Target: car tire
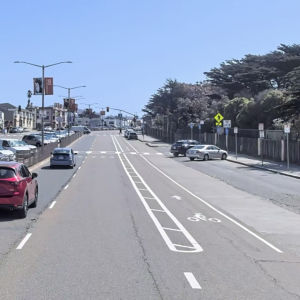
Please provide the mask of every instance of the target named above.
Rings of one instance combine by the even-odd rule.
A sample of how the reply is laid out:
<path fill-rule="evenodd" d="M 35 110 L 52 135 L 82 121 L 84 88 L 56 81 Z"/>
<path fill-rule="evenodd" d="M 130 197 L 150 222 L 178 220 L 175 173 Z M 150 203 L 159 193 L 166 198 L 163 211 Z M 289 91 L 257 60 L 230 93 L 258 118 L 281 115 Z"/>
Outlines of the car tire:
<path fill-rule="evenodd" d="M 190 158 L 191 161 L 194 161 L 196 159 L 194 158 Z"/>
<path fill-rule="evenodd" d="M 227 155 L 224 153 L 221 158 L 222 160 L 226 160 L 227 159 Z"/>
<path fill-rule="evenodd" d="M 209 155 L 207 154 L 205 154 L 203 159 L 204 161 L 208 161 L 209 159 Z"/>
<path fill-rule="evenodd" d="M 32 203 L 30 207 L 33 208 L 37 207 L 38 199 L 38 189 L 36 186 L 35 195 L 35 199 L 33 203 Z"/>
<path fill-rule="evenodd" d="M 172 154 L 176 157 L 180 156 L 179 155 L 179 153 L 178 154 L 177 152 Z"/>
<path fill-rule="evenodd" d="M 28 197 L 26 193 L 25 193 L 24 197 L 24 201 L 22 209 L 19 211 L 18 212 L 18 217 L 21 219 L 23 219 L 27 217 L 28 207 Z"/>
<path fill-rule="evenodd" d="M 38 143 L 37 142 L 36 147 L 41 147 L 41 145 L 42 144 Z"/>

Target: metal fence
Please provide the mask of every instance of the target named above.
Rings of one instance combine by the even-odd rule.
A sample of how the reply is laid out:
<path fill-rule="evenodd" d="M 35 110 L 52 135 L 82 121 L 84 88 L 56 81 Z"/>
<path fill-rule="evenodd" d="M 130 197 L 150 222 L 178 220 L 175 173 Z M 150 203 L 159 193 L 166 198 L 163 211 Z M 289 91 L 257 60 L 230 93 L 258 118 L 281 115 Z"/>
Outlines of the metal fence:
<path fill-rule="evenodd" d="M 21 152 L 16 154 L 16 161 L 23 163 L 28 167 L 32 166 L 50 157 L 51 153 L 55 148 L 62 147 L 62 148 L 66 147 L 79 138 L 84 134 L 82 132 L 78 132 L 73 135 L 62 139 L 60 144 L 57 142 L 49 144 L 44 146 L 44 148 L 39 148 L 31 150 Z"/>

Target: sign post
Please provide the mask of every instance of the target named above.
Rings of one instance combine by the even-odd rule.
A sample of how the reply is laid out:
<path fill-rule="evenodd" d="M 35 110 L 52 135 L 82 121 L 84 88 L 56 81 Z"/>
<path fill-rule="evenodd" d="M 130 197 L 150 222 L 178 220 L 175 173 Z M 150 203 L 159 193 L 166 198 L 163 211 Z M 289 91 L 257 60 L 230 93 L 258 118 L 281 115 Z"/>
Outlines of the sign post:
<path fill-rule="evenodd" d="M 287 137 L 287 166 L 289 172 L 289 138 L 290 128 L 290 124 L 285 124 L 284 127 L 284 132 L 286 133 Z"/>
<path fill-rule="evenodd" d="M 238 127 L 234 127 L 235 140 L 236 152 L 236 161 L 237 159 L 237 139 Z"/>
<path fill-rule="evenodd" d="M 259 129 L 260 145 L 261 155 L 262 165 L 263 167 L 263 146 L 264 130 L 264 123 L 259 123 L 258 129 Z"/>
<path fill-rule="evenodd" d="M 223 120 L 223 126 L 225 129 L 226 139 L 227 153 L 228 151 L 228 133 L 229 129 L 227 128 L 231 128 L 231 120 Z"/>
<path fill-rule="evenodd" d="M 227 151 L 228 153 L 228 135 L 229 131 L 228 128 L 225 128 L 226 141 L 226 145 Z"/>
<path fill-rule="evenodd" d="M 201 144 L 201 124 L 200 122 L 198 126 L 199 130 L 199 141 Z"/>
<path fill-rule="evenodd" d="M 191 133 L 191 140 L 193 140 L 193 129 L 194 123 L 190 123 Z"/>

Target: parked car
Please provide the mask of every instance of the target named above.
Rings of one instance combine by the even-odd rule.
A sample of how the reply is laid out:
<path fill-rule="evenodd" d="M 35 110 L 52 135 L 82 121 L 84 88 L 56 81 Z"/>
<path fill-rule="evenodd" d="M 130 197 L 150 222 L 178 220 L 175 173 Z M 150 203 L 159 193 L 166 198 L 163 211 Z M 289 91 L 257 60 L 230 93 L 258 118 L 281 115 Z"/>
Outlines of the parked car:
<path fill-rule="evenodd" d="M 29 128 L 24 127 L 23 130 L 25 132 L 30 132 Z"/>
<path fill-rule="evenodd" d="M 29 145 L 22 141 L 23 140 L 11 139 L 0 139 L 0 146 L 4 147 L 4 149 L 10 150 L 15 153 L 19 153 L 19 152 L 37 149 L 37 147 L 32 145 Z"/>
<path fill-rule="evenodd" d="M 132 139 L 136 139 L 137 141 L 138 138 L 137 133 L 133 131 L 132 131 L 128 133 L 127 138 L 128 140 Z"/>
<path fill-rule="evenodd" d="M 190 158 L 190 160 L 199 159 L 205 160 L 206 161 L 210 159 L 219 159 L 226 160 L 228 155 L 227 151 L 221 149 L 216 146 L 212 145 L 198 145 L 189 149 L 187 152 L 186 156 Z"/>
<path fill-rule="evenodd" d="M 37 134 L 38 135 L 30 134 L 32 135 L 27 135 L 23 136 L 22 142 L 23 141 L 29 145 L 33 145 L 37 147 L 41 147 L 42 145 L 42 136 Z M 51 143 L 49 140 L 44 138 L 44 145 Z"/>
<path fill-rule="evenodd" d="M 24 132 L 24 128 L 22 127 L 17 127 L 20 133 Z"/>
<path fill-rule="evenodd" d="M 9 132 L 10 133 L 20 133 L 20 132 L 19 128 L 15 127 L 14 127 L 10 129 Z"/>
<path fill-rule="evenodd" d="M 135 132 L 131 129 L 126 129 L 124 132 L 124 137 L 127 138 L 130 132 Z"/>
<path fill-rule="evenodd" d="M 48 130 L 52 131 L 53 130 L 51 126 L 47 126 L 43 128 L 45 129 L 43 130 Z"/>
<path fill-rule="evenodd" d="M 76 159 L 75 155 L 78 153 L 74 153 L 73 149 L 69 148 L 55 148 L 51 154 L 52 155 L 50 159 L 50 168 L 52 168 L 54 166 L 68 166 L 72 168 L 74 168 L 75 165 L 76 167 Z"/>
<path fill-rule="evenodd" d="M 15 161 L 16 159 L 16 157 L 13 151 L 5 149 L 1 144 L 0 147 L 0 154 L 8 157 L 9 159 L 9 161 Z"/>
<path fill-rule="evenodd" d="M 0 162 L 0 208 L 5 209 L 12 211 L 17 211 L 19 218 L 26 218 L 29 207 L 36 207 L 38 202 L 38 190 L 37 173 L 31 173 L 25 165 L 21 163 L 15 162 Z"/>
<path fill-rule="evenodd" d="M 90 129 L 85 126 L 72 126 L 71 130 L 75 132 L 84 132 L 82 133 L 87 134 L 91 133 Z"/>
<path fill-rule="evenodd" d="M 194 140 L 179 140 L 171 146 L 171 148 L 170 152 L 176 157 L 180 154 L 186 156 L 186 154 L 187 150 L 195 146 L 200 144 L 198 141 Z"/>

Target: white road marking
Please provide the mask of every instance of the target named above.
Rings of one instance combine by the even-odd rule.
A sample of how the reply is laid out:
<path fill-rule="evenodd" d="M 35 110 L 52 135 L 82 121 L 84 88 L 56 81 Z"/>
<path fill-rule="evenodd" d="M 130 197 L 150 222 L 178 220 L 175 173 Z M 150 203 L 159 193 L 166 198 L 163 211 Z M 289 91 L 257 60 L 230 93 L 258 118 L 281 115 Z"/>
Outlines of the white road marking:
<path fill-rule="evenodd" d="M 131 152 L 132 155 L 133 153 L 133 155 L 137 153 L 135 152 Z"/>
<path fill-rule="evenodd" d="M 104 154 L 106 153 L 106 151 L 102 151 L 99 153 Z"/>
<path fill-rule="evenodd" d="M 188 272 L 184 272 L 184 274 L 186 278 L 190 284 L 193 289 L 201 289 L 201 287 L 192 273 Z"/>
<path fill-rule="evenodd" d="M 75 173 L 73 176 L 73 179 L 76 175 Z"/>
<path fill-rule="evenodd" d="M 145 155 L 149 155 L 151 153 L 142 153 Z"/>
<path fill-rule="evenodd" d="M 224 213 L 223 213 L 207 202 L 190 191 L 178 183 L 177 182 L 162 171 L 151 163 L 150 161 L 141 155 L 142 158 L 150 165 L 167 178 L 179 187 L 200 201 L 204 204 L 230 221 L 256 238 L 274 250 L 279 253 L 283 253 L 283 252 L 273 245 L 250 230 Z"/>
<path fill-rule="evenodd" d="M 163 153 L 155 153 L 158 155 L 163 155 Z"/>
<path fill-rule="evenodd" d="M 151 199 L 155 200 L 155 198 L 149 197 L 144 197 L 144 199 Z"/>
<path fill-rule="evenodd" d="M 181 197 L 179 196 L 175 196 L 177 195 L 173 196 L 170 198 L 174 198 L 178 200 L 181 200 Z"/>
<path fill-rule="evenodd" d="M 66 185 L 64 189 L 67 189 L 69 185 Z"/>
<path fill-rule="evenodd" d="M 163 227 L 163 229 L 173 231 L 181 232 L 181 230 L 177 229 L 169 228 Z"/>
<path fill-rule="evenodd" d="M 81 169 L 81 165 L 80 167 L 77 169 Z"/>
<path fill-rule="evenodd" d="M 18 250 L 22 249 L 25 244 L 29 239 L 31 237 L 32 233 L 28 233 L 22 241 L 18 246 L 16 249 Z"/>
<path fill-rule="evenodd" d="M 164 212 L 165 214 L 165 211 L 156 209 L 150 209 L 153 211 L 160 212 Z"/>
<path fill-rule="evenodd" d="M 141 193 L 140 194 L 140 190 L 135 183 L 128 172 L 127 168 L 124 164 L 119 153 L 118 156 L 126 174 L 131 182 L 135 190 L 152 220 L 156 226 L 159 232 L 167 245 L 171 251 L 189 253 L 202 252 L 203 250 L 202 248 L 197 242 L 177 219 L 167 208 L 161 200 L 157 196 L 147 184 L 141 176 L 136 170 L 128 159 L 126 154 L 122 153 L 122 156 L 126 158 L 132 169 L 135 171 L 136 175 L 140 177 L 140 181 L 142 182 L 146 189 L 142 189 L 148 191 L 161 207 L 169 217 L 175 224 L 179 229 L 182 234 L 186 237 L 189 242 L 193 247 L 193 250 L 189 251 L 182 250 L 178 250 L 174 245 L 156 217 Z M 116 142 L 121 148 L 117 139 L 112 137 L 113 142 L 116 149 L 117 150 Z"/>
<path fill-rule="evenodd" d="M 52 209 L 56 203 L 56 201 L 53 201 L 51 205 L 50 204 L 49 209 Z"/>

